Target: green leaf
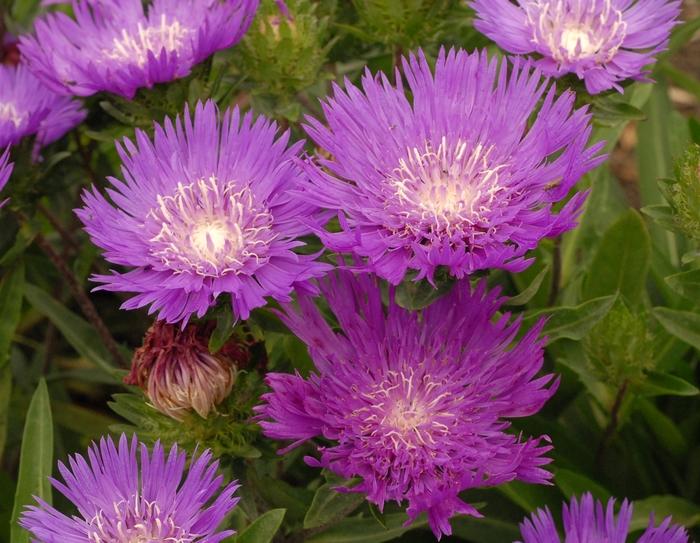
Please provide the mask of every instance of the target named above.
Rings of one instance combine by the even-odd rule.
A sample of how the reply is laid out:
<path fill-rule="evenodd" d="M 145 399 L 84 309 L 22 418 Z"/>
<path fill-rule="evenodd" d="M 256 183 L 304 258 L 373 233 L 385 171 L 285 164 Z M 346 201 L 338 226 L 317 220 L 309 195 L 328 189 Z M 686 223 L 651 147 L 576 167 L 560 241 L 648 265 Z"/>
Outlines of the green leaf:
<path fill-rule="evenodd" d="M 69 429 L 80 435 L 95 439 L 107 433 L 110 427 L 121 421 L 109 416 L 73 403 L 54 401 L 54 416 L 56 424 Z"/>
<path fill-rule="evenodd" d="M 510 306 L 521 306 L 526 304 L 537 294 L 544 279 L 547 275 L 550 269 L 550 266 L 545 266 L 537 275 L 529 285 L 517 295 L 509 298 L 505 305 Z"/>
<path fill-rule="evenodd" d="M 676 86 L 681 88 L 691 93 L 700 98 L 700 81 L 689 72 L 676 68 L 673 64 L 667 61 L 659 61 L 657 64 L 656 69 L 665 76 Z"/>
<path fill-rule="evenodd" d="M 453 530 L 453 535 L 465 540 L 475 543 L 499 543 L 515 541 L 520 538 L 520 531 L 516 523 L 510 523 L 494 518 L 476 518 L 465 516 L 458 516 L 450 520 Z"/>
<path fill-rule="evenodd" d="M 1 462 L 6 442 L 8 426 L 10 402 L 12 387 L 12 373 L 10 365 L 8 364 L 0 367 L 0 464 Z"/>
<path fill-rule="evenodd" d="M 641 210 L 643 214 L 649 217 L 660 226 L 667 230 L 672 231 L 678 230 L 673 213 L 673 211 L 670 206 L 663 204 L 655 204 L 653 205 L 644 206 Z"/>
<path fill-rule="evenodd" d="M 20 318 L 25 278 L 25 270 L 23 262 L 19 262 L 18 265 L 5 275 L 0 286 L 0 368 L 3 368 L 9 359 L 9 349 L 18 323 Z"/>
<path fill-rule="evenodd" d="M 684 21 L 673 29 L 671 36 L 668 51 L 664 54 L 669 55 L 677 51 L 682 48 L 685 44 L 689 42 L 700 28 L 700 17 L 696 17 L 689 20 Z"/>
<path fill-rule="evenodd" d="M 273 509 L 268 511 L 256 519 L 234 539 L 235 543 L 270 543 L 280 527 L 286 513 L 286 509 Z"/>
<path fill-rule="evenodd" d="M 657 307 L 652 310 L 652 313 L 662 326 L 671 334 L 699 350 L 700 348 L 700 315 L 694 312 L 670 309 L 665 307 Z"/>
<path fill-rule="evenodd" d="M 22 440 L 18 480 L 15 496 L 11 529 L 11 543 L 29 543 L 29 533 L 19 526 L 17 522 L 26 505 L 33 503 L 33 496 L 39 497 L 51 504 L 51 488 L 48 478 L 51 474 L 53 462 L 53 426 L 50 400 L 45 380 L 41 379 L 30 403 L 26 418 Z"/>
<path fill-rule="evenodd" d="M 349 492 L 339 492 L 335 489 L 339 484 L 325 483 L 318 488 L 314 496 L 311 504 L 305 516 L 303 525 L 304 529 L 310 529 L 330 524 L 347 516 L 361 504 L 365 499 L 363 495 L 359 493 Z"/>
<path fill-rule="evenodd" d="M 31 284 L 25 284 L 25 296 L 32 306 L 51 320 L 54 325 L 59 329 L 65 338 L 78 353 L 94 363 L 109 374 L 117 378 L 118 370 L 111 364 L 111 356 L 99 339 L 99 335 L 95 331 L 87 322 L 72 312 L 41 289 Z"/>
<path fill-rule="evenodd" d="M 673 524 L 679 524 L 687 528 L 691 528 L 700 524 L 700 507 L 694 503 L 679 497 L 670 495 L 654 495 L 642 500 L 635 501 L 630 530 L 633 531 L 646 528 L 649 523 L 650 514 L 653 513 L 657 523 L 669 516 L 673 516 Z"/>
<path fill-rule="evenodd" d="M 584 291 L 584 299 L 591 299 L 620 292 L 628 301 L 636 302 L 640 299 L 645 286 L 646 277 L 651 258 L 651 241 L 643 220 L 637 211 L 630 209 L 617 220 L 605 233 L 595 253 L 589 269 Z"/>
<path fill-rule="evenodd" d="M 646 117 L 645 113 L 638 108 L 625 101 L 624 97 L 620 97 L 612 95 L 596 98 L 592 101 L 593 109 L 594 119 L 597 124 L 607 127 L 613 127 L 623 122 L 636 121 L 644 120 Z"/>
<path fill-rule="evenodd" d="M 209 351 L 213 354 L 219 351 L 230 338 L 233 333 L 235 323 L 231 309 L 227 304 L 218 314 L 216 320 L 216 326 L 209 339 L 208 346 Z"/>
<path fill-rule="evenodd" d="M 681 295 L 691 300 L 700 300 L 700 269 L 699 269 L 689 271 L 676 274 L 666 277 L 665 280 L 671 289 Z"/>
<path fill-rule="evenodd" d="M 424 308 L 440 297 L 449 292 L 454 284 L 454 280 L 445 280 L 438 283 L 438 287 L 436 288 L 426 281 L 421 281 L 417 282 L 407 279 L 396 287 L 395 296 L 395 300 L 398 305 L 406 309 L 413 310 L 419 310 Z"/>
<path fill-rule="evenodd" d="M 302 520 L 304 517 L 313 497 L 311 491 L 301 487 L 293 486 L 283 480 L 277 479 L 267 476 L 260 476 L 251 468 L 248 472 L 248 479 L 260 494 L 265 501 L 274 506 L 286 509 L 287 518 L 291 521 Z"/>
<path fill-rule="evenodd" d="M 672 395 L 675 396 L 693 396 L 699 394 L 700 390 L 686 380 L 671 374 L 659 372 L 650 372 L 644 382 L 639 389 L 639 393 L 645 396 Z"/>
<path fill-rule="evenodd" d="M 532 485 L 516 481 L 498 486 L 497 490 L 528 513 L 533 511 L 547 503 L 549 496 L 548 488 L 536 485 Z"/>
<path fill-rule="evenodd" d="M 41 7 L 39 0 L 15 0 L 12 3 L 11 15 L 12 20 L 17 23 L 22 27 L 26 29 L 30 27 L 33 19 L 35 18 Z M 16 32 L 19 29 L 15 28 Z"/>
<path fill-rule="evenodd" d="M 394 514 L 386 514 L 385 519 L 386 527 L 381 526 L 373 517 L 361 518 L 353 518 L 345 519 L 328 530 L 305 539 L 305 543 L 379 543 L 392 540 L 400 536 L 409 530 L 424 526 L 428 523 L 425 518 L 421 517 L 409 526 L 403 526 L 408 517 L 403 512 Z"/>
<path fill-rule="evenodd" d="M 582 339 L 595 324 L 606 315 L 615 302 L 616 296 L 612 295 L 593 299 L 574 307 L 559 307 L 546 309 L 527 314 L 524 320 L 524 330 L 544 316 L 549 318 L 545 325 L 543 334 L 547 336 L 550 343 L 563 338 L 578 340 Z"/>
<path fill-rule="evenodd" d="M 645 207 L 666 203 L 658 187 L 658 179 L 673 175 L 673 157 L 683 149 L 689 136 L 686 122 L 682 115 L 674 109 L 669 97 L 667 86 L 661 79 L 653 88 L 650 98 L 644 109 L 648 119 L 637 127 L 638 141 L 636 151 L 639 175 L 638 183 L 641 205 Z M 680 250 L 676 235 L 665 227 L 651 225 L 650 233 L 655 245 L 664 257 L 674 265 L 678 265 Z"/>
<path fill-rule="evenodd" d="M 582 493 L 591 492 L 597 499 L 606 501 L 611 497 L 611 493 L 606 489 L 597 483 L 582 474 L 565 469 L 556 469 L 555 474 L 555 483 L 568 498 L 575 496 L 579 497 Z"/>
<path fill-rule="evenodd" d="M 650 430 L 654 435 L 658 443 L 672 454 L 676 460 L 681 461 L 688 448 L 686 440 L 681 431 L 670 417 L 666 415 L 660 410 L 648 399 L 640 397 L 636 399 L 636 407 L 645 419 Z"/>

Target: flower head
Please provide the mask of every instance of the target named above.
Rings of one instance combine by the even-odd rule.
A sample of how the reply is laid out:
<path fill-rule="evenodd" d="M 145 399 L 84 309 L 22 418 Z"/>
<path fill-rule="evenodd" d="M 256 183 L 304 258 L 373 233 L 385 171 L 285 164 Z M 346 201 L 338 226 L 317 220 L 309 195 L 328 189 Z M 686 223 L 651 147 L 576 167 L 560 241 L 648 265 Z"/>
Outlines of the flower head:
<path fill-rule="evenodd" d="M 99 444 L 93 444 L 88 451 L 88 459 L 78 454 L 70 458 L 68 467 L 60 462 L 58 466 L 64 482 L 52 479 L 52 485 L 77 507 L 78 514 L 70 516 L 63 514 L 44 501 L 37 498 L 38 505 L 28 507 L 22 515 L 19 523 L 32 534 L 36 543 L 128 543 L 152 541 L 186 543 L 217 543 L 233 534 L 232 530 L 216 531 L 219 525 L 239 500 L 233 496 L 238 487 L 235 481 L 220 490 L 224 478 L 217 474 L 218 463 L 208 450 L 192 459 L 188 471 L 185 470 L 186 454 L 174 445 L 167 455 L 160 443 L 156 443 L 150 455 L 146 445 L 138 443 L 135 436 L 130 442 L 123 434 L 116 446 L 110 437 L 103 437 Z"/>
<path fill-rule="evenodd" d="M 58 139 L 81 122 L 87 116 L 80 103 L 68 97 L 58 95 L 44 85 L 22 64 L 14 66 L 8 65 L 0 65 L 0 148 L 18 143 L 25 137 L 35 135 L 37 148 L 50 144 Z"/>
<path fill-rule="evenodd" d="M 544 73 L 558 77 L 568 73 L 575 74 L 585 82 L 588 93 L 595 94 L 613 88 L 623 90 L 619 83 L 627 79 L 644 79 L 648 73 L 644 68 L 654 62 L 654 56 L 666 48 L 670 32 L 680 12 L 681 0 L 518 0 L 518 6 L 507 0 L 473 0 L 469 3 L 476 11 L 475 27 L 507 51 L 518 54 L 539 54 L 538 66 Z"/>
<path fill-rule="evenodd" d="M 301 141 L 287 148 L 288 132 L 277 138 L 276 125 L 262 117 L 254 121 L 251 113 L 241 116 L 238 109 L 228 110 L 219 121 L 217 107 L 210 101 L 197 106 L 193 118 L 186 107 L 183 118 L 155 126 L 155 138 L 151 142 L 145 132 L 137 131 L 135 144 L 126 138 L 118 148 L 123 164 L 123 181 L 110 177 L 113 188 L 107 192 L 117 208 L 95 189 L 84 193 L 85 207 L 77 211 L 94 243 L 104 250 L 107 261 L 134 269 L 128 272 L 94 276 L 106 290 L 138 293 L 122 306 L 128 310 L 148 306 L 164 321 L 185 323 L 192 315 L 203 316 L 221 294 L 230 294 L 235 317 L 246 319 L 253 308 L 264 305 L 266 295 L 281 301 L 288 301 L 294 285 L 324 273 L 329 266 L 314 261 L 314 257 L 299 255 L 291 250 L 303 244 L 296 238 L 309 230 L 300 220 L 310 220 L 316 211 L 315 205 L 299 201 L 290 194 L 303 182 L 304 175 L 292 160 L 302 147 Z"/>
<path fill-rule="evenodd" d="M 563 504 L 564 540 L 559 536 L 554 519 L 548 509 L 539 510 L 521 524 L 522 543 L 560 543 L 564 542 L 581 543 L 626 543 L 628 536 L 633 507 L 626 499 L 622 504 L 617 516 L 614 511 L 615 500 L 610 499 L 605 508 L 602 502 L 595 501 L 590 493 L 585 493 L 579 503 L 574 497 L 569 505 Z M 670 517 L 664 520 L 658 527 L 654 527 L 654 519 L 652 514 L 647 529 L 636 543 L 688 543 L 688 534 L 683 527 L 671 524 Z"/>
<path fill-rule="evenodd" d="M 333 158 L 317 160 L 323 168 L 307 165 L 313 183 L 308 188 L 309 197 L 322 206 L 340 212 L 341 233 L 320 233 L 325 244 L 333 250 L 351 253 L 366 260 L 363 266 L 397 285 L 409 269 L 418 270 L 417 278 L 432 277 L 438 266 L 446 266 L 452 276 L 460 277 L 485 268 L 503 268 L 517 272 L 529 264 L 524 255 L 546 236 L 555 236 L 572 227 L 586 195 L 578 193 L 556 214 L 551 207 L 564 198 L 582 174 L 600 163 L 599 145 L 587 149 L 590 115 L 583 109 L 572 111 L 575 96 L 567 91 L 557 98 L 554 87 L 541 80 L 539 73 L 517 62 L 511 67 L 506 61 L 489 60 L 486 54 L 442 50 L 433 75 L 423 54 L 403 61 L 404 74 L 413 98 L 409 102 L 402 84 L 393 87 L 383 73 L 377 78 L 365 73 L 361 90 L 346 81 L 346 91 L 336 87 L 334 96 L 324 106 L 328 127 L 311 118 L 306 130 Z"/>
<path fill-rule="evenodd" d="M 125 379 L 125 383 L 140 386 L 156 409 L 177 420 L 182 420 L 184 414 L 191 410 L 196 411 L 202 418 L 206 418 L 211 410 L 228 396 L 235 380 L 235 372 L 239 365 L 247 362 L 250 353 L 246 347 L 235 341 L 228 341 L 215 355 L 209 352 L 208 341 L 212 329 L 189 323 L 184 329 L 157 320 L 147 332 L 143 344 L 134 354 L 131 371 Z"/>
<path fill-rule="evenodd" d="M 170 81 L 188 75 L 193 67 L 217 51 L 227 48 L 238 42 L 252 21 L 259 0 L 155 0 L 146 11 L 141 0 L 73 0 L 72 4 L 75 20 L 62 12 L 47 14 L 35 23 L 35 35 L 21 37 L 20 48 L 36 75 L 57 92 L 87 96 L 103 90 L 131 98 L 139 88 Z"/>
<path fill-rule="evenodd" d="M 542 467 L 550 461 L 544 455 L 550 448 L 545 437 L 527 439 L 506 432 L 509 418 L 534 415 L 557 389 L 552 375 L 536 376 L 543 363 L 543 340 L 539 339 L 542 321 L 515 343 L 519 322 L 509 323 L 508 315 L 492 320 L 503 301 L 495 291 L 487 292 L 483 282 L 472 291 L 468 280 L 458 282 L 452 292 L 422 311 L 412 313 L 399 307 L 392 299 L 385 310 L 377 282 L 369 273 L 355 277 L 343 270 L 321 281 L 321 290 L 338 322 L 340 332 L 335 332 L 307 295 L 300 295 L 298 308 L 286 305 L 283 320 L 308 346 L 318 372 L 305 379 L 298 375 L 269 373 L 266 380 L 273 391 L 262 396 L 264 403 L 256 408 L 263 431 L 270 438 L 294 441 L 290 448 L 318 436 L 331 442 L 317 448 L 319 459 L 307 458 L 308 464 L 326 468 L 346 478 L 360 477 L 362 482 L 351 490 L 366 493 L 368 500 L 382 508 L 386 501 L 408 502 L 407 511 L 411 520 L 426 510 L 435 535 L 450 534 L 449 517 L 461 513 L 479 516 L 474 507 L 460 500 L 459 492 L 472 488 L 496 485 L 517 479 L 533 483 L 547 483 L 552 476 Z"/>
<path fill-rule="evenodd" d="M 8 147 L 0 156 L 0 193 L 7 183 L 12 173 L 14 164 L 11 162 L 9 162 L 10 158 L 10 148 Z M 0 209 L 7 203 L 8 199 L 3 199 L 5 200 L 0 200 Z"/>

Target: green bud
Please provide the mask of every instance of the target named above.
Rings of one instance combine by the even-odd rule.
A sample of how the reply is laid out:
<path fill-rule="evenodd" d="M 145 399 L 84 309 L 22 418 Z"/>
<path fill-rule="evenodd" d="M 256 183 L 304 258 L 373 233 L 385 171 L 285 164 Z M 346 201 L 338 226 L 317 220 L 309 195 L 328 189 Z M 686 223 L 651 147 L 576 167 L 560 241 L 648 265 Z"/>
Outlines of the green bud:
<path fill-rule="evenodd" d="M 681 232 L 696 243 L 700 243 L 700 145 L 691 145 L 676 166 L 674 179 L 660 181 L 660 187 L 671 209 L 671 217 L 673 229 Z"/>
<path fill-rule="evenodd" d="M 289 99 L 318 81 L 320 71 L 325 62 L 330 44 L 328 40 L 329 17 L 319 14 L 316 3 L 309 0 L 286 0 L 286 5 L 290 14 L 284 14 L 273 0 L 263 0 L 256 17 L 241 46 L 241 71 L 254 83 L 253 94 L 269 96 L 277 100 Z"/>
<path fill-rule="evenodd" d="M 600 380 L 616 388 L 621 387 L 623 383 L 636 384 L 643 381 L 646 373 L 654 368 L 653 337 L 648 327 L 647 318 L 642 314 L 632 312 L 620 297 L 609 312 L 589 333 L 583 343 L 592 372 Z"/>
<path fill-rule="evenodd" d="M 405 50 L 409 50 L 433 40 L 442 32 L 447 24 L 454 19 L 454 11 L 460 4 L 459 0 L 353 0 L 359 19 L 357 27 L 358 33 L 368 41 L 382 43 Z"/>

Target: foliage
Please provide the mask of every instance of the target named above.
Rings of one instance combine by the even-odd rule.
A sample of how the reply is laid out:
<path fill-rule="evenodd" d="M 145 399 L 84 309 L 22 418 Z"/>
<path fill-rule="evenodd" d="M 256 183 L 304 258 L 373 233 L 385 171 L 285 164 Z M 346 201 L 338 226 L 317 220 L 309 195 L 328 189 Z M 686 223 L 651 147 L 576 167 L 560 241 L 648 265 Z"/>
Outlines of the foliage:
<path fill-rule="evenodd" d="M 320 116 L 319 100 L 345 79 L 357 84 L 365 68 L 386 71 L 390 80 L 403 54 L 423 47 L 432 63 L 441 45 L 497 48 L 473 30 L 471 10 L 459 0 L 287 0 L 287 15 L 271 0 L 264 0 L 243 42 L 201 63 L 188 77 L 140 90 L 133 101 L 102 93 L 85 99 L 87 121 L 43 150 L 40 162 L 33 162 L 31 140 L 12 149 L 15 171 L 0 200 L 11 199 L 0 212 L 0 498 L 0 541 L 29 541 L 15 521 L 33 495 L 52 500 L 46 476 L 57 473 L 55 463 L 105 433 L 135 432 L 143 442 L 177 443 L 190 452 L 210 448 L 219 459 L 226 478 L 241 480 L 240 504 L 226 521 L 237 533 L 232 542 L 414 542 L 431 540 L 427 517 L 408 525 L 402 507 L 388 503 L 382 513 L 350 489 L 358 482 L 309 468 L 303 457 L 313 451 L 307 444 L 278 456 L 276 443 L 263 437 L 253 409 L 265 391 L 264 376 L 269 370 L 307 376 L 315 370 L 306 348 L 278 318 L 276 303 L 255 311 L 246 323 L 236 322 L 226 300 L 195 324 L 210 325 L 209 350 L 215 354 L 231 340 L 250 348 L 250 361 L 237 371 L 232 392 L 207 420 L 192 412 L 179 422 L 155 410 L 142 390 L 122 384 L 129 362 L 153 319 L 146 311 L 121 311 L 124 295 L 92 290 L 91 275 L 109 273 L 109 267 L 72 214 L 86 186 L 104 187 L 108 176 L 119 176 L 120 160 L 112 141 L 178 113 L 202 99 L 213 98 L 222 109 L 235 104 L 273 118 L 300 140 L 305 115 Z M 516 274 L 497 269 L 478 273 L 507 297 L 504 308 L 522 321 L 522 335 L 545 317 L 546 369 L 561 377 L 558 392 L 541 413 L 514 421 L 514 432 L 547 434 L 552 440 L 554 483 L 550 488 L 516 483 L 467 492 L 485 518 L 456 517 L 448 542 L 489 543 L 517 540 L 522 517 L 543 506 L 558 512 L 562 500 L 589 490 L 598 498 L 626 497 L 635 502 L 634 530 L 645 527 L 652 509 L 658 519 L 670 514 L 700 539 L 700 124 L 699 75 L 685 68 L 687 44 L 700 26 L 697 18 L 685 21 L 674 30 L 671 51 L 662 58 L 653 75 L 657 83 L 627 82 L 623 94 L 612 91 L 591 98 L 576 79 L 564 79 L 579 91 L 577 102 L 594 112 L 594 140 L 606 140 L 614 165 L 623 160 L 637 174 L 621 183 L 620 170 L 605 163 L 579 181 L 590 192 L 576 229 L 531 251 L 533 266 Z M 439 269 L 434 285 L 409 277 L 396 287 L 384 286 L 404 309 L 420 310 L 451 291 L 455 280 Z M 5 0 L 1 31 L 26 32 L 36 15 L 50 8 L 33 1 Z M 691 97 L 692 108 L 681 108 L 668 97 L 680 88 Z M 54 492 L 53 504 L 69 512 L 67 501 Z M 307 251 L 321 251 L 319 240 L 309 235 Z M 623 150 L 631 139 L 636 147 L 627 157 Z M 307 141 L 305 152 L 316 151 Z"/>

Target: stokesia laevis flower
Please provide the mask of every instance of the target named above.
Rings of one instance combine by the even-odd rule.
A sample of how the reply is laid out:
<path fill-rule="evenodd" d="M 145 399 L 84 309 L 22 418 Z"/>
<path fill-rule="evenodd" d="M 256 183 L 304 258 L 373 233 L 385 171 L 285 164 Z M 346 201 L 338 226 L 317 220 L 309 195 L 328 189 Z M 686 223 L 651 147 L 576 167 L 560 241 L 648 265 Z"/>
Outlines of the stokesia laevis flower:
<path fill-rule="evenodd" d="M 319 166 L 307 165 L 313 183 L 307 189 L 310 199 L 339 213 L 341 233 L 319 233 L 327 247 L 365 259 L 362 266 L 397 285 L 409 269 L 417 270 L 417 278 L 432 277 L 438 266 L 446 266 L 452 276 L 461 277 L 480 269 L 497 268 L 520 271 L 530 263 L 524 255 L 546 236 L 556 236 L 573 227 L 586 194 L 578 193 L 556 214 L 552 205 L 564 199 L 581 175 L 603 161 L 600 144 L 587 148 L 590 114 L 584 109 L 572 110 L 575 97 L 569 90 L 557 97 L 554 87 L 541 79 L 539 72 L 516 60 L 512 66 L 482 53 L 468 54 L 462 50 L 439 53 L 434 77 L 423 54 L 403 61 L 404 74 L 413 98 L 409 102 L 402 84 L 393 87 L 383 73 L 376 78 L 367 72 L 362 81 L 362 91 L 346 81 L 346 90 L 335 87 L 334 96 L 323 105 L 328 126 L 310 118 L 306 130 L 331 158 L 318 158 Z"/>
<path fill-rule="evenodd" d="M 610 499 L 605 508 L 602 502 L 595 501 L 590 493 L 586 493 L 581 498 L 580 504 L 574 497 L 569 505 L 563 504 L 564 539 L 560 537 L 554 520 L 549 509 L 539 510 L 521 524 L 522 543 L 627 543 L 633 507 L 627 500 L 623 501 L 617 516 L 614 511 L 615 500 Z M 652 514 L 647 528 L 636 543 L 688 543 L 688 534 L 683 527 L 671 524 L 671 517 L 667 518 L 656 528 Z"/>
<path fill-rule="evenodd" d="M 232 530 L 217 531 L 218 526 L 239 500 L 233 496 L 239 486 L 235 481 L 222 488 L 223 476 L 217 475 L 218 461 L 212 461 L 212 454 L 208 450 L 192 459 L 186 471 L 186 453 L 174 445 L 167 455 L 159 442 L 154 445 L 152 452 L 134 436 L 131 442 L 122 434 L 117 447 L 110 437 L 103 437 L 98 444 L 93 444 L 88 451 L 87 459 L 78 454 L 69 458 L 68 467 L 59 461 L 58 467 L 64 482 L 51 479 L 52 485 L 77 507 L 77 514 L 69 516 L 62 513 L 41 499 L 37 498 L 38 505 L 26 507 L 19 524 L 33 534 L 33 541 L 40 543 L 125 543 L 142 542 L 217 543 L 234 534 Z"/>
<path fill-rule="evenodd" d="M 129 98 L 133 97 L 137 89 L 187 76 L 193 67 L 217 51 L 227 48 L 238 42 L 249 26 L 260 0 L 154 0 L 146 11 L 141 0 L 74 0 L 72 4 L 75 20 L 62 12 L 49 13 L 35 22 L 35 35 L 22 36 L 19 49 L 27 58 L 34 72 L 57 92 L 87 96 L 103 90 Z"/>
<path fill-rule="evenodd" d="M 380 287 L 374 276 L 340 271 L 320 281 L 321 291 L 338 321 L 338 332 L 328 324 L 309 296 L 300 293 L 298 307 L 287 305 L 281 318 L 307 345 L 318 371 L 305 379 L 299 375 L 269 373 L 266 379 L 272 391 L 263 396 L 263 404 L 256 407 L 257 418 L 267 437 L 294 441 L 285 451 L 319 436 L 330 443 L 316 446 L 319 458 L 306 458 L 310 465 L 326 468 L 345 478 L 359 477 L 362 481 L 351 491 L 367 493 L 367 499 L 382 509 L 386 501 L 408 502 L 407 512 L 411 521 L 425 511 L 435 535 L 450 534 L 449 518 L 458 513 L 480 516 L 474 507 L 460 500 L 459 493 L 467 489 L 496 485 L 517 479 L 532 483 L 547 483 L 552 475 L 542 467 L 551 461 L 544 454 L 551 449 L 547 437 L 527 438 L 506 432 L 510 418 L 534 415 L 555 392 L 557 384 L 552 375 L 536 376 L 543 364 L 542 321 L 515 342 L 520 322 L 509 323 L 509 314 L 493 320 L 503 300 L 496 291 L 487 292 L 483 281 L 473 291 L 468 280 L 458 282 L 451 293 L 420 312 L 408 312 L 391 300 L 387 309 L 383 307 Z"/>
<path fill-rule="evenodd" d="M 247 362 L 250 356 L 248 348 L 234 340 L 228 341 L 215 355 L 209 352 L 208 341 L 213 327 L 188 324 L 184 329 L 161 321 L 156 321 L 147 332 L 143 344 L 134 354 L 131 371 L 125 379 L 125 383 L 138 386 L 144 391 L 155 408 L 176 420 L 182 420 L 187 412 L 193 410 L 206 419 L 210 411 L 228 396 L 235 380 L 236 370 Z"/>
<path fill-rule="evenodd" d="M 518 0 L 517 6 L 509 0 L 473 0 L 469 3 L 476 11 L 475 27 L 510 53 L 538 55 L 537 66 L 546 74 L 559 77 L 570 72 L 584 81 L 588 92 L 594 94 L 614 88 L 622 92 L 621 82 L 627 79 L 645 80 L 648 72 L 645 68 L 654 62 L 655 56 L 666 48 L 670 33 L 680 12 L 681 0 Z"/>
<path fill-rule="evenodd" d="M 277 125 L 261 116 L 254 121 L 251 112 L 241 116 L 238 109 L 228 110 L 220 120 L 216 106 L 209 101 L 198 105 L 192 118 L 187 107 L 183 119 L 166 120 L 163 127 L 156 124 L 153 142 L 143 131 L 137 131 L 135 144 L 126 138 L 118 148 L 124 181 L 109 177 L 112 187 L 108 193 L 116 207 L 94 188 L 83 195 L 85 206 L 77 212 L 93 242 L 104 250 L 107 261 L 135 269 L 92 277 L 106 290 L 137 293 L 121 307 L 131 309 L 147 306 L 163 320 L 185 324 L 192 315 L 203 316 L 222 294 L 230 294 L 234 317 L 246 319 L 252 309 L 265 305 L 266 295 L 283 302 L 289 301 L 293 286 L 323 274 L 330 266 L 315 261 L 313 256 L 299 255 L 292 250 L 304 244 L 296 239 L 309 231 L 303 222 L 312 220 L 318 208 L 293 196 L 306 177 L 293 160 L 302 148 L 302 141 L 287 148 L 288 132 L 277 138 Z"/>
<path fill-rule="evenodd" d="M 58 95 L 41 83 L 27 68 L 23 63 L 15 66 L 0 64 L 0 148 L 19 143 L 24 137 L 36 135 L 36 150 L 55 141 L 84 120 L 86 113 L 79 102 L 65 96 Z"/>
<path fill-rule="evenodd" d="M 10 148 L 8 147 L 0 156 L 0 193 L 7 183 L 12 173 L 14 164 L 10 160 Z M 0 209 L 7 203 L 8 199 L 0 200 Z"/>

